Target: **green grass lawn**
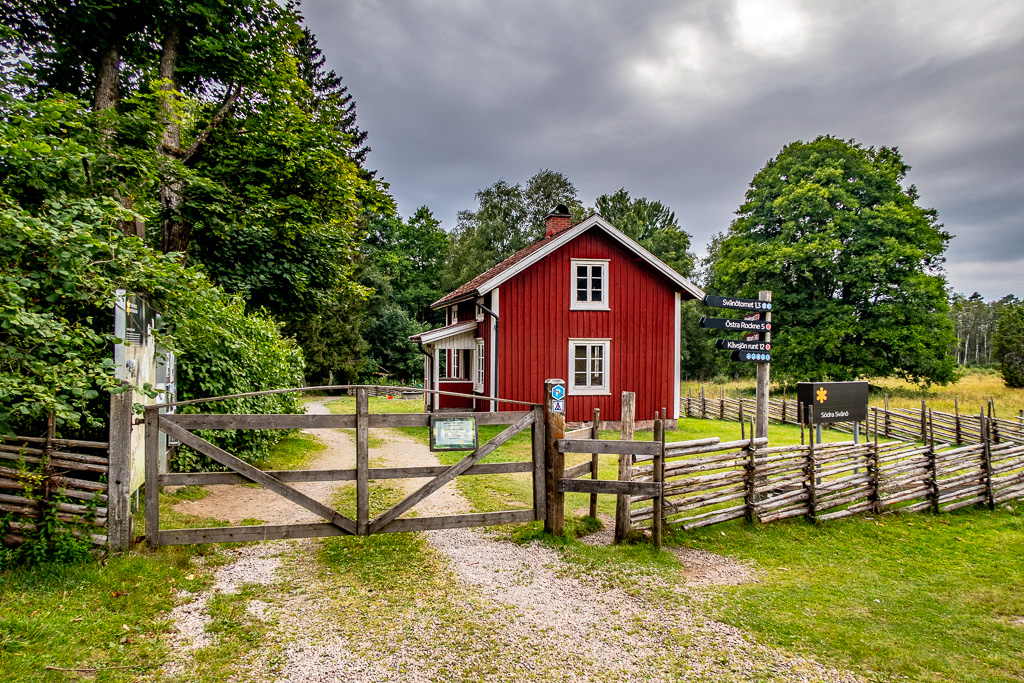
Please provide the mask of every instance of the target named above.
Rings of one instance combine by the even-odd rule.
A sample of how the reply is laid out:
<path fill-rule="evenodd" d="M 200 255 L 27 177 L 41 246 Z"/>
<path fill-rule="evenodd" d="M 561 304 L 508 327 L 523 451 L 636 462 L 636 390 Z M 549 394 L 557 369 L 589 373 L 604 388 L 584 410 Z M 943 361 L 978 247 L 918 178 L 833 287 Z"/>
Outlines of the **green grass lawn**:
<path fill-rule="evenodd" d="M 713 604 L 717 618 L 754 633 L 760 640 L 814 655 L 843 666 L 916 681 L 1024 681 L 1024 520 L 1019 511 L 971 509 L 938 516 L 929 514 L 862 517 L 816 525 L 795 521 L 753 527 L 737 522 L 667 536 L 667 543 L 701 548 L 750 562 L 762 573 L 759 583 L 719 590 Z"/>

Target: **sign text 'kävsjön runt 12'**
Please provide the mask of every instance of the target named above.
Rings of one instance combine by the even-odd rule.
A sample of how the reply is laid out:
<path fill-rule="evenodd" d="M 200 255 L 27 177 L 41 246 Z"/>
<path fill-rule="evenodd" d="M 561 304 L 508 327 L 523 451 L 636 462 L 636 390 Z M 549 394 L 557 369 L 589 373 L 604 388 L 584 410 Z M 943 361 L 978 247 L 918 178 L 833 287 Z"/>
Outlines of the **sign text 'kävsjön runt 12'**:
<path fill-rule="evenodd" d="M 716 342 L 716 348 L 720 350 L 761 352 L 767 352 L 771 350 L 771 344 L 767 342 L 757 341 L 718 339 Z"/>
<path fill-rule="evenodd" d="M 836 422 L 858 422 L 867 419 L 869 391 L 868 382 L 801 382 L 797 384 L 797 398 L 805 407 L 809 406 L 811 424 L 824 424 Z M 805 414 L 802 418 L 807 419 Z"/>

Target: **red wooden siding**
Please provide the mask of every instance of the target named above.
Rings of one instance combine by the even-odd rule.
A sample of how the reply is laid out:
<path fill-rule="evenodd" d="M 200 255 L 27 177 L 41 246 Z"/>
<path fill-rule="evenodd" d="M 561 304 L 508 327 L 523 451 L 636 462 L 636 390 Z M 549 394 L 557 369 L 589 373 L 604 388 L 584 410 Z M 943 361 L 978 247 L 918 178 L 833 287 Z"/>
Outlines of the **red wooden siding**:
<path fill-rule="evenodd" d="M 474 399 L 453 396 L 439 395 L 439 409 L 454 409 L 473 410 Z M 473 393 L 473 383 L 461 381 L 442 381 L 439 386 L 439 390 L 449 392 L 468 394 Z"/>
<path fill-rule="evenodd" d="M 541 403 L 545 378 L 569 379 L 568 338 L 610 338 L 610 396 L 567 396 L 567 421 L 589 421 L 593 407 L 599 407 L 604 420 L 620 420 L 622 390 L 636 392 L 636 419 L 648 420 L 664 407 L 672 416 L 674 396 L 675 286 L 600 231 L 592 229 L 501 285 L 499 384 L 501 397 Z M 609 311 L 570 311 L 571 263 L 571 259 L 608 259 Z M 501 410 L 517 409 L 511 404 L 502 404 Z"/>

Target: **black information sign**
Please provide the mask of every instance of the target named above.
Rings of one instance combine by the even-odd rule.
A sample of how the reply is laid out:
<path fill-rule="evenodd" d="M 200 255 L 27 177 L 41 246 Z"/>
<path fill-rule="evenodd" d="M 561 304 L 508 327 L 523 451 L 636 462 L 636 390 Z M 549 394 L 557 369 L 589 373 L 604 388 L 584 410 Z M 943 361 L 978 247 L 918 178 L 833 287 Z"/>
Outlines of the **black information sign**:
<path fill-rule="evenodd" d="M 853 422 L 862 421 L 867 418 L 869 393 L 868 382 L 801 382 L 797 384 L 797 392 L 798 400 L 811 408 L 811 424 L 824 424 L 836 422 Z"/>
<path fill-rule="evenodd" d="M 771 350 L 771 344 L 766 342 L 740 340 L 718 339 L 715 346 L 720 350 L 741 351 L 766 352 Z"/>
<path fill-rule="evenodd" d="M 749 362 L 770 362 L 771 358 L 770 353 L 764 352 L 733 351 L 730 358 L 734 361 Z"/>
<path fill-rule="evenodd" d="M 700 319 L 700 326 L 704 328 L 719 329 L 735 331 L 751 331 L 762 332 L 771 330 L 771 323 L 759 320 L 746 320 L 702 317 Z"/>
<path fill-rule="evenodd" d="M 758 312 L 766 312 L 772 310 L 772 306 L 771 302 L 752 299 L 706 295 L 703 302 L 708 307 L 737 309 Z"/>

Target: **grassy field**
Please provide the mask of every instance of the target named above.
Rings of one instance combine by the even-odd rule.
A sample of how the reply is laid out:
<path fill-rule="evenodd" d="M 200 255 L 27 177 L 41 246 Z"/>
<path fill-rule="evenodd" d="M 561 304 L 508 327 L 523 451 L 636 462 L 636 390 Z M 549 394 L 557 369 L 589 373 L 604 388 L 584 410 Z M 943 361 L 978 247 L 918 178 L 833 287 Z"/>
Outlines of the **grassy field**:
<path fill-rule="evenodd" d="M 813 525 L 801 521 L 752 527 L 737 522 L 668 537 L 668 542 L 718 552 L 750 563 L 762 573 L 758 583 L 718 590 L 714 603 L 717 618 L 754 633 L 764 641 L 864 671 L 878 672 L 883 679 L 926 681 L 1024 681 L 1024 516 L 1005 507 L 993 512 L 976 508 L 943 515 L 890 515 Z"/>
<path fill-rule="evenodd" d="M 928 407 L 937 410 L 953 412 L 956 399 L 962 412 L 977 413 L 990 398 L 994 399 L 998 416 L 1006 418 L 1017 416 L 1024 407 L 1024 389 L 1012 389 L 1005 386 L 998 371 L 987 369 L 973 369 L 964 373 L 960 380 L 944 387 L 938 386 L 923 389 L 919 386 L 894 378 L 869 378 L 872 389 L 870 405 L 882 407 L 884 398 L 888 394 L 890 408 L 919 409 L 922 398 L 926 400 Z M 723 393 L 727 397 L 754 397 L 754 380 L 750 378 L 722 383 L 704 383 L 706 397 L 718 397 Z M 684 381 L 682 385 L 682 395 L 699 396 L 701 384 Z M 772 398 L 781 398 L 784 392 L 773 386 Z M 788 392 L 786 397 L 793 398 L 794 392 Z"/>

